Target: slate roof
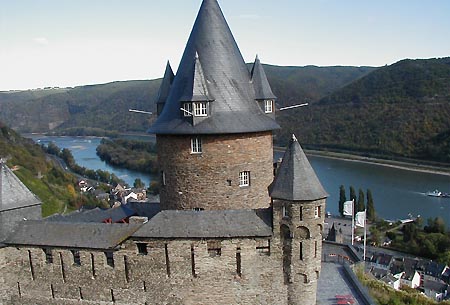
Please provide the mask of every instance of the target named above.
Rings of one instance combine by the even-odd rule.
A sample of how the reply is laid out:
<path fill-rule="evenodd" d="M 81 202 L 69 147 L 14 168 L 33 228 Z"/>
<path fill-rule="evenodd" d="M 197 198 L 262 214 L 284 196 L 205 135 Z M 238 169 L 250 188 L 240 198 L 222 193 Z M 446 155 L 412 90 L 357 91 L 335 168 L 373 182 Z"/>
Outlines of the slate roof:
<path fill-rule="evenodd" d="M 94 249 L 113 249 L 128 238 L 137 230 L 142 226 L 139 224 L 115 224 L 93 223 L 77 223 L 65 222 L 43 221 L 22 221 L 18 226 L 14 232 L 3 242 L 6 244 L 16 246 L 58 247 L 65 248 Z"/>
<path fill-rule="evenodd" d="M 74 212 L 68 215 L 61 215 L 58 217 L 56 216 L 45 219 L 49 221 L 70 222 L 89 222 L 100 223 L 105 221 L 110 220 L 114 223 L 120 221 L 136 214 L 136 212 L 126 206 L 122 205 L 121 206 L 109 209 L 103 209 L 97 208 L 90 210 L 78 212 Z"/>
<path fill-rule="evenodd" d="M 269 194 L 272 198 L 277 199 L 295 201 L 312 201 L 328 197 L 328 195 L 322 186 L 309 162 L 296 137 L 293 135 L 291 140 L 285 153 L 283 159 L 273 182 L 269 188 Z"/>
<path fill-rule="evenodd" d="M 164 108 L 154 125 L 150 128 L 149 132 L 157 134 L 223 134 L 268 131 L 279 129 L 279 124 L 261 109 L 256 101 L 255 89 L 251 81 L 251 75 L 248 69 L 220 8 L 216 0 L 204 0 L 202 4 L 188 41 Z M 190 120 L 184 116 L 180 109 L 184 100 L 193 100 L 199 97 L 195 96 L 200 95 L 200 100 L 211 100 L 209 116 L 193 125 Z"/>
<path fill-rule="evenodd" d="M 169 61 L 168 61 L 166 65 L 166 67 L 163 79 L 161 84 L 159 90 L 156 103 L 159 104 L 164 104 L 170 92 L 170 89 L 173 82 L 174 77 L 175 77 Z"/>
<path fill-rule="evenodd" d="M 166 210 L 159 213 L 132 235 L 136 238 L 217 238 L 240 237 L 265 237 L 273 235 L 271 226 L 267 225 L 264 220 L 260 218 L 255 210 L 228 210 L 206 211 L 172 210 Z"/>
<path fill-rule="evenodd" d="M 40 205 L 41 203 L 40 199 L 31 192 L 18 178 L 7 166 L 0 158 L 0 212 L 15 209 L 37 205 Z"/>
<path fill-rule="evenodd" d="M 252 82 L 254 86 L 255 92 L 255 98 L 259 100 L 276 99 L 276 97 L 273 93 L 262 65 L 257 55 L 254 64 L 252 68 L 251 75 Z"/>

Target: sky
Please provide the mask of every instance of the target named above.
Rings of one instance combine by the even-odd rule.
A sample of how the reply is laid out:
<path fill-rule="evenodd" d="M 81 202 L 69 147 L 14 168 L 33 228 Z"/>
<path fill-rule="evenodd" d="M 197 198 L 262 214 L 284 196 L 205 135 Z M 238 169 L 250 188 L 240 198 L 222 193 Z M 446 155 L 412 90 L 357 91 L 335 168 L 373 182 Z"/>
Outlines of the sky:
<path fill-rule="evenodd" d="M 176 72 L 177 67 L 202 0 L 0 0 L 0 91 L 52 87 L 68 87 L 124 80 L 153 79 L 162 77 L 168 59 Z M 284 66 L 380 66 L 389 65 L 406 58 L 433 58 L 450 56 L 450 0 L 218 0 L 246 62 L 253 62 L 257 53 L 263 63 Z"/>

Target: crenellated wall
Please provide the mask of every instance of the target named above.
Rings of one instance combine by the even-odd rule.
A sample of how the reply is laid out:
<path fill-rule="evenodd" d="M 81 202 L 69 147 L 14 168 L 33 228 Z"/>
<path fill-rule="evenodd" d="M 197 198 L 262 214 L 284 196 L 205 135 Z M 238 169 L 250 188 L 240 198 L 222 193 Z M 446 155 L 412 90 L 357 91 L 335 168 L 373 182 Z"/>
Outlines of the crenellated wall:
<path fill-rule="evenodd" d="M 0 248 L 0 270 L 1 274 L 0 303 L 11 304 L 141 304 L 287 304 L 287 285 L 283 283 L 282 262 L 282 254 L 275 245 L 280 243 L 275 239 L 247 239 L 207 240 L 148 241 L 147 255 L 140 255 L 135 242 L 127 241 L 122 248 L 114 253 L 114 267 L 109 266 L 104 252 L 80 251 L 80 265 L 74 264 L 74 256 L 70 250 L 52 249 L 52 262 L 47 262 L 48 257 L 41 248 Z"/>
<path fill-rule="evenodd" d="M 191 136 L 157 136 L 158 158 L 160 169 L 164 174 L 164 182 L 160 190 L 161 209 L 188 209 L 199 208 L 207 210 L 240 209 L 249 209 L 268 208 L 270 204 L 267 188 L 273 180 L 273 154 L 272 131 L 256 133 L 221 135 L 205 135 L 199 136 L 202 143 L 202 154 L 191 154 Z M 250 171 L 250 185 L 245 187 L 239 187 L 239 172 Z"/>

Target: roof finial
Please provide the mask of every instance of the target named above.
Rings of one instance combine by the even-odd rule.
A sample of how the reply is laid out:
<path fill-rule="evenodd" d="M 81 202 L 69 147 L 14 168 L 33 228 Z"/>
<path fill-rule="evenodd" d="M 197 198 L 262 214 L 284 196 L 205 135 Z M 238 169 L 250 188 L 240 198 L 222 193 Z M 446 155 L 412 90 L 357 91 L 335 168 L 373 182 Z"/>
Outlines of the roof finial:
<path fill-rule="evenodd" d="M 295 134 L 292 134 L 292 140 L 291 138 L 292 142 L 298 142 L 297 138 L 296 138 Z"/>

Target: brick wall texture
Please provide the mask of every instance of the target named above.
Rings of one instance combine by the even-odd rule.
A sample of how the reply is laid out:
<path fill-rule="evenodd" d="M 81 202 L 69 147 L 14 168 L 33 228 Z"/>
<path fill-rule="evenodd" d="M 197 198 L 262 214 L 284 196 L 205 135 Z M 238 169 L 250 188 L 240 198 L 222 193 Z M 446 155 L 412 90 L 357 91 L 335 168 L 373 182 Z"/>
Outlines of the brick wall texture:
<path fill-rule="evenodd" d="M 206 210 L 215 209 L 247 209 L 267 208 L 270 204 L 267 188 L 273 180 L 273 154 L 272 131 L 260 133 L 227 135 L 208 135 L 200 136 L 202 143 L 202 154 L 191 154 L 191 136 L 157 136 L 158 158 L 160 169 L 164 172 L 166 185 L 161 187 L 161 209 L 185 209 L 202 208 Z M 243 171 L 250 171 L 250 187 L 239 187 L 239 173 Z"/>

